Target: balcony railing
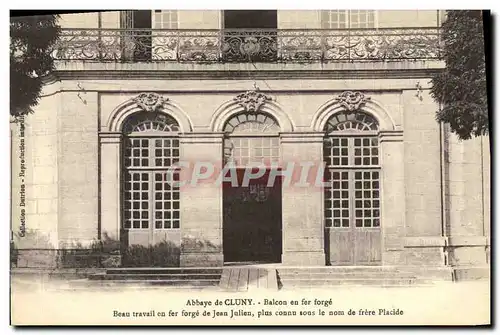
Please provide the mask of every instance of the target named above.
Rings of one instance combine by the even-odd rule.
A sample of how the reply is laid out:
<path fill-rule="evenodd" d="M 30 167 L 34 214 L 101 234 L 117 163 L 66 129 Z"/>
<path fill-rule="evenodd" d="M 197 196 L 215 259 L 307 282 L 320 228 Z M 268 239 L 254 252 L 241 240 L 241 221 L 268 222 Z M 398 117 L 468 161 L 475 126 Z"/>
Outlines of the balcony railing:
<path fill-rule="evenodd" d="M 292 62 L 296 63 L 400 60 L 420 60 L 440 58 L 439 28 L 385 28 L 383 29 L 315 30 L 200 30 L 122 29 L 63 29 L 60 38 L 53 51 L 52 56 L 58 60 L 81 60 L 101 62 L 194 62 L 202 63 L 257 62 Z"/>

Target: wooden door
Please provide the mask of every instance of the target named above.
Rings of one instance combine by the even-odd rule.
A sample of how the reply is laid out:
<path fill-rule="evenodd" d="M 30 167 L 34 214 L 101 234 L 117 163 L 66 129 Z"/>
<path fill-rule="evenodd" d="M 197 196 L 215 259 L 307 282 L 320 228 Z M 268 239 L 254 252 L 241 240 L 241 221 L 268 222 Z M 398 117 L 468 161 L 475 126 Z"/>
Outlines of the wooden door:
<path fill-rule="evenodd" d="M 332 185 L 325 190 L 325 215 L 327 222 L 325 230 L 325 241 L 328 252 L 328 260 L 331 265 L 375 265 L 380 263 L 381 259 L 380 201 L 379 188 L 379 170 L 334 170 L 329 172 Z"/>

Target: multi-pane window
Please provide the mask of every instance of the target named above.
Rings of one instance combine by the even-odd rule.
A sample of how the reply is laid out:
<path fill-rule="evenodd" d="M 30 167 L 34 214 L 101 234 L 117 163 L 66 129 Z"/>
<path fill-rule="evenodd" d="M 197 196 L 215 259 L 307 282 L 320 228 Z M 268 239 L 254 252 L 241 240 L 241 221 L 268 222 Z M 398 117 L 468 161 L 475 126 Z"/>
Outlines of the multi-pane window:
<path fill-rule="evenodd" d="M 279 161 L 279 140 L 278 133 L 280 128 L 275 119 L 269 115 L 262 113 L 241 113 L 228 120 L 225 125 L 224 131 L 227 135 L 224 144 L 224 156 L 226 163 L 231 162 L 237 166 L 244 166 L 250 163 L 265 163 L 269 164 Z"/>
<path fill-rule="evenodd" d="M 152 17 L 152 25 L 154 29 L 178 29 L 178 14 L 177 10 L 154 10 Z"/>
<path fill-rule="evenodd" d="M 376 10 L 323 10 L 321 19 L 322 23 L 322 28 L 329 29 L 361 28 L 376 28 Z"/>
<path fill-rule="evenodd" d="M 227 161 L 232 161 L 238 166 L 244 166 L 249 163 L 274 162 L 279 162 L 279 137 L 232 137 L 225 140 L 225 152 Z"/>
<path fill-rule="evenodd" d="M 180 227 L 180 204 L 179 189 L 176 182 L 179 178 L 179 171 L 174 165 L 179 159 L 179 141 L 177 134 L 179 128 L 177 122 L 167 115 L 159 113 L 143 112 L 134 115 L 127 120 L 123 129 L 125 134 L 124 145 L 124 229 L 167 229 Z"/>
<path fill-rule="evenodd" d="M 325 181 L 328 185 L 325 189 L 325 226 L 336 228 L 375 228 L 380 226 L 380 169 L 378 139 L 377 135 L 378 129 L 378 124 L 374 118 L 367 114 L 360 112 L 343 112 L 332 116 L 328 121 L 325 129 L 327 133 L 324 142 L 324 157 L 326 165 Z"/>

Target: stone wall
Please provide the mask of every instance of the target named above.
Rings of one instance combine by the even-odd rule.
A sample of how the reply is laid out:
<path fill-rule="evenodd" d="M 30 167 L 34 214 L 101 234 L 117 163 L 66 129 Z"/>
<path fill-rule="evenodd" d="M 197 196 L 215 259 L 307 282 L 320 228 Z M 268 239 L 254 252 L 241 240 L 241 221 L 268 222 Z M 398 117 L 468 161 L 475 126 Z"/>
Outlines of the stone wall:
<path fill-rule="evenodd" d="M 58 121 L 59 126 L 58 133 L 59 148 L 57 155 L 59 162 L 58 168 L 60 204 L 60 220 L 58 228 L 59 240 L 63 247 L 69 247 L 77 241 L 86 245 L 97 238 L 98 224 L 97 214 L 98 210 L 98 151 L 98 116 L 97 92 L 63 92 Z"/>
<path fill-rule="evenodd" d="M 404 27 L 436 27 L 438 18 L 436 10 L 377 10 L 376 19 L 379 28 Z M 218 10 L 178 10 L 178 15 L 179 29 L 220 29 L 222 24 L 222 13 Z M 321 28 L 321 10 L 278 10 L 278 29 L 317 29 Z M 94 13 L 70 14 L 62 14 L 59 23 L 63 28 L 99 28 L 99 17 L 97 12 Z M 119 28 L 120 22 L 120 15 L 119 11 L 101 12 L 101 20 L 100 24 L 102 28 Z"/>
<path fill-rule="evenodd" d="M 292 131 L 282 136 L 282 156 L 287 159 L 311 157 L 314 161 L 321 158 L 321 141 L 306 139 L 315 132 L 314 123 L 324 105 L 344 90 L 361 90 L 383 109 L 397 133 L 382 135 L 381 146 L 383 194 L 382 216 L 383 240 L 382 263 L 386 265 L 408 264 L 441 266 L 445 264 L 445 246 L 450 246 L 451 264 L 483 264 L 487 262 L 486 241 L 489 231 L 489 157 L 487 139 L 478 139 L 465 142 L 449 141 L 448 173 L 443 173 L 441 146 L 444 142 L 435 118 L 436 105 L 429 94 L 428 86 L 418 90 L 415 79 L 397 79 L 283 80 L 271 79 L 257 82 L 262 91 L 272 97 L 273 103 L 290 121 Z M 181 154 L 189 159 L 205 153 L 210 161 L 217 162 L 222 153 L 220 134 L 214 133 L 215 116 L 225 104 L 232 101 L 236 95 L 252 88 L 252 80 L 129 80 L 82 80 L 61 81 L 61 92 L 43 98 L 35 113 L 27 118 L 25 152 L 27 162 L 26 195 L 26 225 L 31 229 L 38 229 L 47 242 L 43 248 L 54 249 L 69 248 L 74 244 L 88 245 L 105 232 L 117 241 L 120 237 L 120 170 L 119 133 L 107 134 L 116 107 L 143 92 L 155 91 L 167 98 L 192 126 L 193 132 L 181 141 Z M 205 264 L 220 265 L 222 261 L 222 197 L 219 189 L 207 186 L 181 192 L 181 233 L 173 237 L 180 250 L 180 264 L 188 266 Z M 290 264 L 319 264 L 324 261 L 322 192 L 289 189 L 283 193 L 284 262 Z M 448 198 L 448 219 L 442 217 L 442 195 Z M 19 245 L 20 249 L 40 248 L 40 241 L 30 245 Z M 19 181 L 13 178 L 13 194 L 19 193 Z M 443 189 L 443 176 L 449 179 L 449 191 Z M 101 165 L 99 155 L 107 156 L 108 165 Z M 19 139 L 14 137 L 13 148 L 19 147 Z M 303 203 L 308 203 L 304 211 L 296 211 Z M 13 163 L 13 175 L 20 169 Z M 200 250 L 198 240 L 204 242 Z M 13 158 L 19 154 L 13 149 Z"/>
<path fill-rule="evenodd" d="M 489 137 L 479 137 L 468 140 L 460 141 L 455 134 L 449 134 L 449 141 L 447 165 L 449 172 L 449 186 L 446 193 L 449 219 L 446 229 L 449 241 L 450 264 L 459 267 L 469 266 L 484 267 L 489 261 L 490 207 L 489 203 L 490 181 L 489 163 L 490 165 Z"/>
<path fill-rule="evenodd" d="M 52 250 L 58 249 L 58 222 L 60 210 L 59 202 L 58 147 L 57 125 L 58 121 L 58 108 L 60 101 L 60 95 L 44 96 L 37 107 L 36 112 L 25 117 L 23 124 L 11 124 L 12 134 L 12 232 L 14 245 L 18 250 L 18 256 L 17 265 L 37 267 L 50 266 L 55 262 Z M 23 216 L 25 230 L 24 234 L 19 230 Z M 21 132 L 24 125 L 24 134 Z M 21 168 L 22 163 L 25 169 Z"/>
<path fill-rule="evenodd" d="M 404 126 L 404 139 L 405 195 L 406 216 L 405 220 L 406 236 L 411 238 L 407 245 L 407 264 L 412 265 L 425 264 L 444 265 L 443 240 L 443 226 L 441 204 L 442 194 L 440 140 L 440 130 L 439 125 L 435 120 L 435 114 L 437 106 L 427 90 L 420 92 L 414 90 L 403 92 Z"/>

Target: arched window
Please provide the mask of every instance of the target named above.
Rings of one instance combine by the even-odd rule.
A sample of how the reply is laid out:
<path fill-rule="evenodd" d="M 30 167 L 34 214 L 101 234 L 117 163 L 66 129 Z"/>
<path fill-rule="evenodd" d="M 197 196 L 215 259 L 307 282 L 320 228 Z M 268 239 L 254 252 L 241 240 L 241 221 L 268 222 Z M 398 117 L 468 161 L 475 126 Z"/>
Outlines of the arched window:
<path fill-rule="evenodd" d="M 325 190 L 325 226 L 333 228 L 373 228 L 380 227 L 380 174 L 378 136 L 379 124 L 372 116 L 362 112 L 357 111 L 338 113 L 329 118 L 325 127 L 326 135 L 324 143 L 324 157 L 327 169 L 325 178 L 329 186 Z"/>
<path fill-rule="evenodd" d="M 179 126 L 176 120 L 168 115 L 162 113 L 148 112 L 140 112 L 132 115 L 126 120 L 123 127 L 124 139 L 124 215 L 123 228 L 127 230 L 147 230 L 151 232 L 156 229 L 175 229 L 180 228 L 180 216 L 179 189 L 171 180 L 178 180 L 178 170 L 170 169 L 179 159 L 179 141 L 178 136 Z"/>
<path fill-rule="evenodd" d="M 224 130 L 226 134 L 224 145 L 224 154 L 225 162 L 231 162 L 238 166 L 244 166 L 249 163 L 259 162 L 270 163 L 279 161 L 279 136 L 280 127 L 277 122 L 272 116 L 265 113 L 252 113 L 248 112 L 238 114 L 234 116 L 225 123 Z"/>

